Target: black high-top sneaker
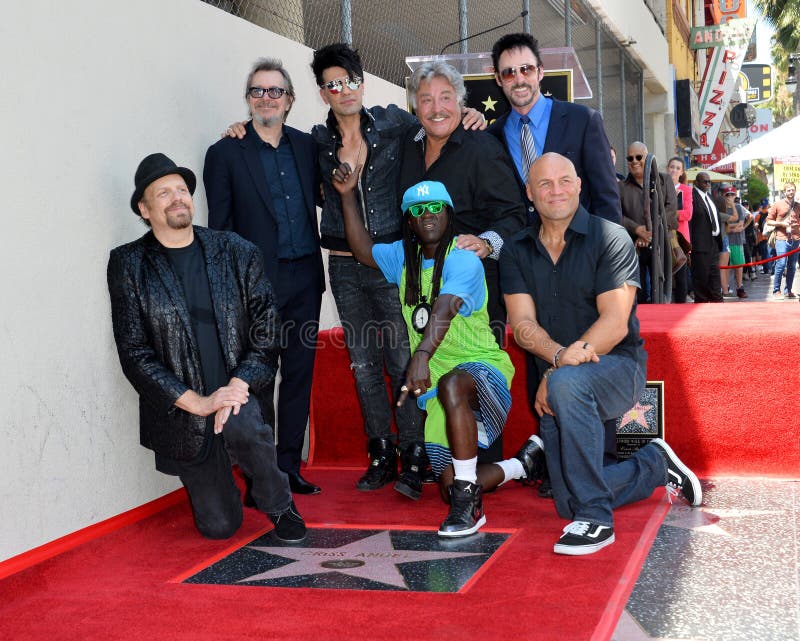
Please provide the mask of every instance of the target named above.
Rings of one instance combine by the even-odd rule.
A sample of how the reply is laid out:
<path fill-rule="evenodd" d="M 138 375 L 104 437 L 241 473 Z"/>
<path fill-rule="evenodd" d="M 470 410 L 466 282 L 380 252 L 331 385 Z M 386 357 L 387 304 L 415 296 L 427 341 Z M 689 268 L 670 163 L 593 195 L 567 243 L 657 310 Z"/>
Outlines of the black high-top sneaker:
<path fill-rule="evenodd" d="M 455 479 L 449 489 L 450 501 L 450 511 L 446 519 L 439 528 L 438 535 L 444 537 L 460 537 L 469 535 L 478 531 L 478 529 L 486 523 L 486 519 L 482 504 L 482 489 L 480 485 L 459 479 Z"/>
<path fill-rule="evenodd" d="M 366 471 L 357 483 L 357 489 L 365 491 L 377 490 L 397 478 L 397 465 L 396 448 L 390 440 L 381 438 L 372 438 L 369 442 L 369 448 L 370 464 Z"/>
<path fill-rule="evenodd" d="M 544 446 L 540 437 L 536 435 L 532 435 L 522 446 L 515 456 L 522 464 L 527 477 L 518 480 L 524 482 L 533 483 L 543 480 L 547 475 L 547 469 L 545 459 Z"/>
<path fill-rule="evenodd" d="M 402 453 L 402 468 L 399 480 L 395 483 L 394 488 L 400 493 L 414 500 L 418 500 L 421 496 L 424 477 L 430 466 L 430 463 L 423 443 L 416 442 L 409 445 Z"/>

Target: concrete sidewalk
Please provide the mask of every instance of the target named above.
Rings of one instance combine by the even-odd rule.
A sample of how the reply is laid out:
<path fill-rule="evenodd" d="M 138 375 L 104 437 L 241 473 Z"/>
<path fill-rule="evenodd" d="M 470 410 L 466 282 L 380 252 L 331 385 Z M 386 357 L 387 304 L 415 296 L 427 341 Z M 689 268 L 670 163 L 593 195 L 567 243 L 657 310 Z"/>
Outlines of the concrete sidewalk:
<path fill-rule="evenodd" d="M 725 284 L 725 279 L 733 271 L 725 269 L 721 270 L 721 277 L 723 282 L 724 302 L 764 302 L 787 303 L 797 303 L 800 299 L 800 268 L 795 273 L 793 284 L 791 291 L 798 295 L 798 298 L 786 298 L 782 300 L 773 298 L 772 294 L 773 288 L 772 284 L 773 280 L 773 276 L 761 273 L 761 265 L 755 267 L 757 272 L 755 280 L 750 280 L 747 274 L 744 274 L 743 282 L 743 286 L 748 297 L 741 299 L 736 296 L 735 287 L 732 287 L 733 294 L 728 294 Z M 731 282 L 735 282 L 731 274 Z M 783 280 L 785 284 L 785 274 Z"/>

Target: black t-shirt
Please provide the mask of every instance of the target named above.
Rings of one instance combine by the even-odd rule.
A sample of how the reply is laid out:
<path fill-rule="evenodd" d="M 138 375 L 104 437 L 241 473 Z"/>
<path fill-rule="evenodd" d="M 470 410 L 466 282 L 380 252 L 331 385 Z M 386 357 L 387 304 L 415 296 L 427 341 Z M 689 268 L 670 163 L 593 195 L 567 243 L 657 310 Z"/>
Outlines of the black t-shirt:
<path fill-rule="evenodd" d="M 209 395 L 228 382 L 228 378 L 225 363 L 219 339 L 204 256 L 201 246 L 196 237 L 189 246 L 181 248 L 165 248 L 168 259 L 182 287 L 199 351 L 205 389 L 205 394 Z"/>
<path fill-rule="evenodd" d="M 164 248 L 170 264 L 182 287 L 193 330 L 199 351 L 205 395 L 209 395 L 227 383 L 229 379 L 218 334 L 203 250 L 196 236 L 189 246 L 181 248 Z M 207 458 L 213 438 L 214 413 L 206 419 L 206 437 L 204 447 L 198 455 L 190 464 L 203 462 Z M 173 460 L 156 454 L 156 468 L 163 473 L 176 474 L 180 473 L 180 467 Z"/>

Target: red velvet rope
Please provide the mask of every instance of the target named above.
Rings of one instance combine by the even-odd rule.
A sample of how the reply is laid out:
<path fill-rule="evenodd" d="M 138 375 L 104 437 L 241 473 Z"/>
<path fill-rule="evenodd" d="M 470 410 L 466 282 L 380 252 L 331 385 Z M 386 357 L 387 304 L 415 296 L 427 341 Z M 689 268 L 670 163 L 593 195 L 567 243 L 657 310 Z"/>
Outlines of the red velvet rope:
<path fill-rule="evenodd" d="M 730 265 L 724 266 L 720 266 L 720 269 L 733 269 L 754 266 L 764 264 L 790 255 L 795 253 L 800 252 L 800 247 L 783 254 L 758 261 L 737 265 L 732 266 Z"/>

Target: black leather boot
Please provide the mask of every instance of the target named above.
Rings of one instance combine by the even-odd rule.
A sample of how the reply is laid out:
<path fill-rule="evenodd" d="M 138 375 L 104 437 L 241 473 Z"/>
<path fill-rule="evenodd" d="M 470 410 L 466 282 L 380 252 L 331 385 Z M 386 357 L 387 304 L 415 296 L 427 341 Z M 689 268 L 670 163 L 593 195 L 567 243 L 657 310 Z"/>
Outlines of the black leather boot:
<path fill-rule="evenodd" d="M 394 485 L 394 489 L 400 493 L 414 500 L 418 500 L 421 496 L 422 492 L 422 486 L 426 475 L 430 470 L 430 463 L 423 443 L 416 442 L 409 445 L 402 454 L 402 470 L 399 479 Z"/>
<path fill-rule="evenodd" d="M 377 490 L 397 478 L 397 463 L 396 448 L 390 440 L 381 438 L 372 438 L 369 442 L 369 450 L 370 464 L 366 471 L 357 483 L 357 489 L 365 491 Z"/>

